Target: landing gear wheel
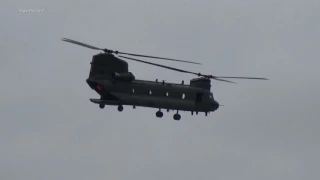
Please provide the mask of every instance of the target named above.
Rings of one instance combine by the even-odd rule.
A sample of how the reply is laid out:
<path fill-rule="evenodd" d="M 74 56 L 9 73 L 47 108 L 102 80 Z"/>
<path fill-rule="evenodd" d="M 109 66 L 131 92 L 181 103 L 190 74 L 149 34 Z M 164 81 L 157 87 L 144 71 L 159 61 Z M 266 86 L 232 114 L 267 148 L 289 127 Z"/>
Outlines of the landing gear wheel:
<path fill-rule="evenodd" d="M 179 121 L 181 119 L 181 115 L 179 114 L 174 114 L 173 119 Z"/>
<path fill-rule="evenodd" d="M 123 111 L 123 106 L 121 105 L 118 106 L 118 111 L 121 112 Z"/>
<path fill-rule="evenodd" d="M 102 110 L 105 106 L 104 104 L 99 104 L 99 106 Z"/>
<path fill-rule="evenodd" d="M 156 112 L 156 117 L 161 118 L 163 117 L 163 112 L 159 111 Z"/>

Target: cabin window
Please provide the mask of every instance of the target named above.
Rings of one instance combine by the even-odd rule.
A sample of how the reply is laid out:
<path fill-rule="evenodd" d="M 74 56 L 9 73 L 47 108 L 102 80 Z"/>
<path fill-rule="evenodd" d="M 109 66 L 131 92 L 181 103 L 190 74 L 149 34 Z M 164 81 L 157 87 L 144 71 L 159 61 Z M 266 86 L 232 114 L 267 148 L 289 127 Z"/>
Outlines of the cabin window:
<path fill-rule="evenodd" d="M 132 89 L 132 93 L 136 92 L 134 91 L 136 90 Z"/>
<path fill-rule="evenodd" d="M 185 99 L 185 94 L 183 93 L 182 95 L 182 99 Z"/>
<path fill-rule="evenodd" d="M 151 89 L 150 91 L 149 89 L 149 95 L 153 94 L 152 93 Z"/>
<path fill-rule="evenodd" d="M 169 96 L 169 92 L 167 92 L 166 94 L 167 98 Z"/>

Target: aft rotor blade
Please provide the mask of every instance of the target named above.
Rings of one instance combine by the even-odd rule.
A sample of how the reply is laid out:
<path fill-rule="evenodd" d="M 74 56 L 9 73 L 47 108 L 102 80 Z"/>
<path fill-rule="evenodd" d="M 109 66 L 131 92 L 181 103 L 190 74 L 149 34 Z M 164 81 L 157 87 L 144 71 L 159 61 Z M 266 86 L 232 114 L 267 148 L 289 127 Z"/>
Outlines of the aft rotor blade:
<path fill-rule="evenodd" d="M 207 78 L 209 78 L 220 81 L 231 83 L 236 83 L 228 80 L 220 79 L 222 78 L 218 76 L 206 75 L 199 73 L 197 73 L 193 72 L 180 69 L 167 66 L 158 64 L 145 61 L 141 60 L 128 57 L 122 56 L 118 56 L 120 57 L 135 61 L 140 62 L 147 64 L 148 64 L 164 68 L 180 72 L 187 73 L 195 75 L 200 76 Z"/>
<path fill-rule="evenodd" d="M 122 56 L 120 54 L 119 58 L 120 57 L 128 59 L 135 61 L 144 63 L 160 67 L 165 68 L 176 71 L 186 73 L 197 75 L 199 75 L 199 73 L 196 73 L 188 71 L 175 68 L 163 65 L 158 64 L 145 61 L 141 60 L 128 57 Z"/>
<path fill-rule="evenodd" d="M 220 81 L 232 83 L 237 84 L 235 82 L 227 80 L 225 80 L 217 78 L 212 78 L 212 79 Z"/>
<path fill-rule="evenodd" d="M 189 63 L 193 64 L 197 64 L 201 65 L 201 63 L 194 62 L 190 61 L 180 60 L 168 58 L 159 57 L 155 56 L 144 55 L 136 54 L 129 53 L 119 52 L 115 51 L 116 54 L 122 54 L 134 56 L 140 57 L 144 57 L 158 59 L 166 60 L 175 61 Z"/>
<path fill-rule="evenodd" d="M 60 40 L 75 44 L 85 47 L 96 50 L 105 50 L 94 46 L 93 46 L 80 42 L 73 40 L 65 38 L 63 38 Z"/>
<path fill-rule="evenodd" d="M 144 57 L 158 59 L 174 61 L 181 62 L 196 64 L 200 64 L 201 66 L 201 63 L 194 62 L 190 61 L 180 60 L 176 59 L 166 58 L 154 56 L 144 55 L 129 53 L 121 52 L 108 49 L 104 49 L 100 48 L 90 45 L 77 41 L 71 39 L 65 38 L 63 38 L 60 40 L 75 44 L 92 49 L 97 50 L 101 50 L 108 53 L 122 54 L 134 56 Z"/>
<path fill-rule="evenodd" d="M 226 79 L 230 78 L 231 79 L 249 79 L 264 80 L 269 80 L 265 78 L 255 77 L 233 77 L 219 76 L 209 76 L 212 78 L 219 78 Z"/>

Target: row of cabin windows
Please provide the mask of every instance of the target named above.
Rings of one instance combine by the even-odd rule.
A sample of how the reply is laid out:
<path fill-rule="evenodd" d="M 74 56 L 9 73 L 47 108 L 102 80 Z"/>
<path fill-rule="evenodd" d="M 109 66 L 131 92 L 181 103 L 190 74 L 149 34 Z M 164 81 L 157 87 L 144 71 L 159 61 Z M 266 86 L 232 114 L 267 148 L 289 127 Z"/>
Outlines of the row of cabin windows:
<path fill-rule="evenodd" d="M 182 97 L 182 99 L 185 99 L 185 94 L 183 92 Z M 152 91 L 150 89 L 149 91 L 149 95 L 152 95 Z M 169 92 L 166 92 L 165 96 L 166 94 L 167 98 L 169 96 Z M 132 89 L 132 93 L 135 93 L 135 91 L 136 90 Z"/>

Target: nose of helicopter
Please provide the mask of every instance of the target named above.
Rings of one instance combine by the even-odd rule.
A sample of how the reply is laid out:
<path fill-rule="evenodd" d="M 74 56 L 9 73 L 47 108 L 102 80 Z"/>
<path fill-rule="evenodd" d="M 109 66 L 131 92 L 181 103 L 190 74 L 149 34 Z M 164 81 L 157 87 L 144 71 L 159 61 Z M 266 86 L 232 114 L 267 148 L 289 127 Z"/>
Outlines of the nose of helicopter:
<path fill-rule="evenodd" d="M 212 100 L 212 110 L 215 111 L 219 108 L 220 105 L 219 104 L 216 100 Z"/>

